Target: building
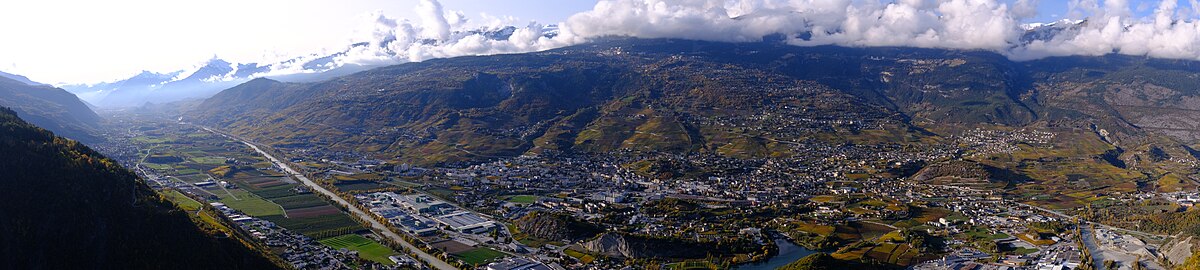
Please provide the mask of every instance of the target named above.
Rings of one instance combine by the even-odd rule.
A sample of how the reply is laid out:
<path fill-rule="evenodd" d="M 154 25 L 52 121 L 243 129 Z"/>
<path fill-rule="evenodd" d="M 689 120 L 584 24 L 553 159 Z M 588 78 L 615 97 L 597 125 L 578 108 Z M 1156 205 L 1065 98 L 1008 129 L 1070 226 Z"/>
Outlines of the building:
<path fill-rule="evenodd" d="M 486 269 L 489 270 L 551 270 L 551 268 L 542 263 L 523 258 L 508 258 L 501 261 L 495 262 L 487 265 Z"/>
<path fill-rule="evenodd" d="M 473 213 L 465 211 L 459 211 L 450 214 L 439 216 L 434 218 L 437 222 L 455 231 L 463 233 L 479 233 L 487 231 L 496 226 L 494 222 L 483 218 Z"/>
<path fill-rule="evenodd" d="M 402 207 L 406 208 L 414 212 L 423 214 L 428 213 L 441 213 L 443 209 L 451 209 L 456 208 L 451 205 L 443 201 L 430 198 L 429 196 L 421 194 L 415 195 L 401 195 L 393 193 L 386 193 L 390 197 Z"/>
<path fill-rule="evenodd" d="M 421 218 L 407 215 L 401 215 L 388 219 L 392 223 L 401 226 L 407 233 L 418 236 L 428 236 L 436 234 L 439 231 L 433 226 L 433 222 L 430 222 Z"/>

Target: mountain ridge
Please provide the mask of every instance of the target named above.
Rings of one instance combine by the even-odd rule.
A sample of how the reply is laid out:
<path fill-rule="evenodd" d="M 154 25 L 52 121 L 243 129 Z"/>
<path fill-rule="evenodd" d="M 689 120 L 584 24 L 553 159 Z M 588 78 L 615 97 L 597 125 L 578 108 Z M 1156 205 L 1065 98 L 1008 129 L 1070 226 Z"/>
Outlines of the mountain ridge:
<path fill-rule="evenodd" d="M 51 130 L 60 135 L 81 141 L 94 142 L 104 140 L 98 133 L 102 119 L 88 105 L 74 95 L 62 89 L 46 85 L 32 85 L 18 81 L 0 77 L 0 106 L 6 106 L 12 108 L 22 117 L 38 126 Z"/>
<path fill-rule="evenodd" d="M 604 152 L 622 149 L 664 150 L 669 152 L 718 151 L 726 144 L 760 149 L 776 140 L 804 140 L 816 127 L 851 134 L 865 130 L 888 133 L 901 141 L 918 140 L 928 127 L 936 133 L 980 125 L 1026 126 L 1030 124 L 1105 129 L 1116 143 L 1145 135 L 1144 126 L 1166 125 L 1162 129 L 1200 130 L 1200 119 L 1178 113 L 1147 114 L 1136 106 L 1150 106 L 1150 111 L 1198 107 L 1189 101 L 1165 107 L 1152 107 L 1171 102 L 1171 98 L 1142 99 L 1136 95 L 1113 96 L 1113 92 L 1088 92 L 1079 87 L 1116 87 L 1142 91 L 1176 91 L 1174 97 L 1194 96 L 1186 87 L 1196 82 L 1185 80 L 1160 90 L 1153 83 L 1167 84 L 1168 74 L 1200 70 L 1200 65 L 1180 60 L 1143 59 L 1129 56 L 1067 57 L 1017 63 L 993 52 L 903 48 L 798 47 L 769 43 L 725 43 L 676 40 L 615 39 L 536 53 L 450 58 L 378 68 L 318 83 L 295 84 L 288 87 L 306 90 L 263 92 L 287 102 L 255 103 L 263 108 L 251 114 L 231 114 L 238 106 L 223 106 L 254 95 L 243 91 L 221 92 L 191 114 L 199 122 L 218 124 L 252 137 L 284 146 L 332 145 L 339 150 L 382 153 L 402 160 L 423 158 L 425 162 L 443 162 L 553 150 Z M 795 123 L 796 134 L 769 134 L 766 141 L 746 142 L 703 124 L 764 113 L 785 112 L 809 122 Z M 1189 143 L 1197 141 L 1186 131 L 1171 136 Z M 1157 119 L 1165 116 L 1186 119 L 1179 123 Z M 745 128 L 763 135 L 757 123 Z M 658 135 L 677 138 L 655 142 Z"/>

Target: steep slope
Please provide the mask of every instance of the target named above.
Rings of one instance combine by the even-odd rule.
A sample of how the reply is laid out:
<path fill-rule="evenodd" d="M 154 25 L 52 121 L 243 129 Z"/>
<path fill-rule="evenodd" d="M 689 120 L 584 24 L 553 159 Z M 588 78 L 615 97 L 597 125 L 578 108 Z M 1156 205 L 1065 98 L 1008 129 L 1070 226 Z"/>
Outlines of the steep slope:
<path fill-rule="evenodd" d="M 226 117 L 212 117 L 212 119 L 219 119 L 215 124 L 224 125 L 243 120 L 244 117 L 273 113 L 295 104 L 311 96 L 311 86 L 302 84 L 286 83 L 264 78 L 258 78 L 223 91 L 211 98 L 205 100 L 196 107 L 201 108 L 211 108 L 220 107 L 228 110 L 221 111 L 218 116 L 228 116 Z"/>
<path fill-rule="evenodd" d="M 269 260 L 232 239 L 214 237 L 202 231 L 181 211 L 155 193 L 132 173 L 79 143 L 59 137 L 24 122 L 11 110 L 0 108 L 0 157 L 0 171 L 6 172 L 0 180 L 0 194 L 7 200 L 0 208 L 0 261 L 6 262 L 4 268 L 25 269 L 272 269 L 278 268 Z"/>
<path fill-rule="evenodd" d="M 834 140 L 853 140 L 871 137 L 885 137 L 903 142 L 921 136 L 891 104 L 866 101 L 879 98 L 875 91 L 862 94 L 836 89 L 827 84 L 762 69 L 761 62 L 729 63 L 728 58 L 745 58 L 740 55 L 705 55 L 735 49 L 738 45 L 716 43 L 626 40 L 607 44 L 580 46 L 542 53 L 446 59 L 376 69 L 301 87 L 303 100 L 277 91 L 254 92 L 260 96 L 246 96 L 243 86 L 216 95 L 189 116 L 200 123 L 213 124 L 280 146 L 329 147 L 338 150 L 373 152 L 426 162 L 450 162 L 544 150 L 603 152 L 625 149 L 644 151 L 716 151 L 723 147 L 731 149 L 752 148 L 817 137 L 818 133 L 847 135 Z M 665 42 L 672 47 L 695 48 L 683 54 L 659 48 Z M 248 99 L 259 100 L 253 113 L 241 108 Z M 778 59 L 785 52 L 761 58 L 753 61 Z M 863 129 L 870 129 L 873 136 L 856 136 Z M 765 125 L 777 125 L 780 129 L 762 130 Z M 731 123 L 725 126 L 712 125 L 721 122 Z M 762 49 L 777 49 L 775 44 Z"/>
<path fill-rule="evenodd" d="M 465 161 L 543 151 L 609 152 L 618 151 L 714 152 L 733 157 L 790 157 L 788 143 L 817 140 L 835 143 L 914 143 L 939 134 L 954 134 L 973 127 L 1002 126 L 1089 130 L 1108 137 L 1108 143 L 1136 148 L 1152 140 L 1152 134 L 1167 134 L 1175 141 L 1171 147 L 1200 143 L 1200 119 L 1190 112 L 1200 109 L 1196 62 L 1117 56 L 1058 58 L 1017 63 L 991 52 L 901 48 L 799 47 L 773 43 L 722 43 L 675 40 L 613 39 L 537 53 L 451 58 L 379 68 L 318 83 L 292 85 L 272 91 L 248 91 L 244 86 L 219 94 L 188 116 L 199 122 L 225 128 L 276 146 L 317 148 L 373 154 L 383 157 L 426 163 Z"/>
<path fill-rule="evenodd" d="M 74 95 L 64 90 L 45 85 L 31 85 L 17 81 L 4 78 L 0 78 L 0 106 L 10 107 L 18 113 L 21 117 L 38 126 L 52 131 L 62 136 L 86 142 L 101 140 L 103 139 L 95 134 L 101 120 L 99 116 Z"/>

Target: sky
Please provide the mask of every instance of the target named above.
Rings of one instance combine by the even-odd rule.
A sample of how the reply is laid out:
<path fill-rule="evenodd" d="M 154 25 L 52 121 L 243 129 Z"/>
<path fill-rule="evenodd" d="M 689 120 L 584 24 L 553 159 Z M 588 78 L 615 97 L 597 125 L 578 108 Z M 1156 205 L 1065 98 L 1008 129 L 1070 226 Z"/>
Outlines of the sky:
<path fill-rule="evenodd" d="M 183 69 L 218 56 L 232 62 L 252 62 L 265 58 L 304 54 L 347 45 L 357 30 L 363 27 L 366 16 L 378 11 L 395 18 L 416 18 L 417 0 L 217 0 L 193 1 L 163 0 L 38 0 L 34 1 L 7 1 L 0 10 L 0 35 L 6 40 L 0 43 L 0 71 L 24 75 L 44 83 L 91 83 L 128 77 L 143 70 L 166 72 Z M 498 17 L 512 16 L 519 25 L 530 21 L 559 22 L 571 14 L 589 9 L 595 4 L 595 0 L 442 0 L 442 5 L 472 17 L 472 23 L 488 23 L 481 14 Z"/>
<path fill-rule="evenodd" d="M 538 51 L 581 43 L 600 36 L 626 36 L 648 38 L 678 38 L 734 42 L 756 41 L 771 33 L 816 33 L 807 39 L 792 34 L 791 45 L 892 46 L 991 50 L 1018 61 L 1064 55 L 1099 55 L 1111 53 L 1200 60 L 1200 24 L 1195 21 L 1200 13 L 1189 8 L 1198 0 L 714 0 L 224 0 L 193 1 L 159 0 L 43 0 L 6 3 L 0 11 L 0 37 L 0 71 L 24 75 L 34 80 L 50 84 L 87 83 L 120 80 L 145 70 L 164 73 L 189 68 L 216 57 L 235 63 L 263 63 L 342 50 L 353 42 L 371 42 L 375 47 L 354 51 L 338 60 L 338 64 L 393 64 L 445 57 Z M 1020 44 L 1020 24 L 1089 18 L 1090 23 L 1075 33 L 1029 44 Z M 508 40 L 489 40 L 459 32 L 504 25 L 518 26 L 522 31 Z M 561 31 L 557 37 L 545 38 L 547 31 Z M 275 74 L 298 71 L 281 67 Z M 549 24 L 561 24 L 561 29 L 548 28 Z"/>

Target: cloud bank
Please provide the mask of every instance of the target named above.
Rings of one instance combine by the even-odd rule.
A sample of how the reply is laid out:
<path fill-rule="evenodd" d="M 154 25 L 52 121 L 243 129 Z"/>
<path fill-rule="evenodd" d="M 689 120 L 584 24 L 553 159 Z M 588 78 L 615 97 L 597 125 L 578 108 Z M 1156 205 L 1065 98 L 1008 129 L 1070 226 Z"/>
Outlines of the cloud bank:
<path fill-rule="evenodd" d="M 415 20 L 390 18 L 379 12 L 366 17 L 367 26 L 354 40 L 356 45 L 337 53 L 319 65 L 303 65 L 326 55 L 316 54 L 288 64 L 277 65 L 265 74 L 285 74 L 348 66 L 377 66 L 457 56 L 533 52 L 573 45 L 604 37 L 673 38 L 728 42 L 758 42 L 767 36 L 784 37 L 788 44 L 799 46 L 835 45 L 854 47 L 893 46 L 994 51 L 1020 61 L 1056 56 L 1121 54 L 1165 58 L 1200 60 L 1200 10 L 1180 7 L 1178 0 L 1161 1 L 1150 16 L 1134 16 L 1129 2 L 1124 0 L 1072 0 L 1065 2 L 1073 19 L 1049 24 L 1022 25 L 1022 21 L 1036 16 L 1037 0 L 607 0 L 598 1 L 592 10 L 575 14 L 557 25 L 533 23 L 513 28 L 514 18 L 483 16 L 484 26 L 474 23 L 461 12 L 448 10 L 435 0 L 423 0 L 416 8 L 420 15 Z M 1196 0 L 1186 0 L 1193 6 L 1200 6 Z"/>

